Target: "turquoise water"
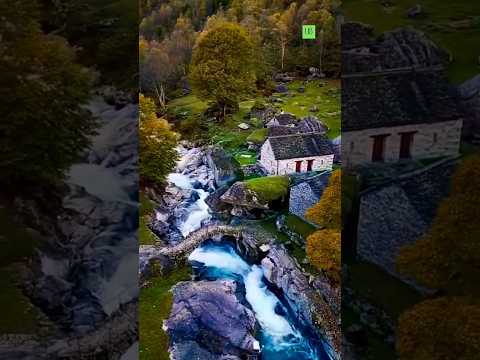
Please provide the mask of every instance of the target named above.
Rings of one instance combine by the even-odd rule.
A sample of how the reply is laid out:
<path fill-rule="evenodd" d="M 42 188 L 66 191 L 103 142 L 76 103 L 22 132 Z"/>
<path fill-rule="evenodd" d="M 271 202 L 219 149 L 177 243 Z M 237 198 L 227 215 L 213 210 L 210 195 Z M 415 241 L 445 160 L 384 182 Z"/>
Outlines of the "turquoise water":
<path fill-rule="evenodd" d="M 326 360 L 330 359 L 321 342 L 307 337 L 295 326 L 294 322 L 290 317 L 286 308 L 275 294 L 269 290 L 264 280 L 262 267 L 257 265 L 250 265 L 244 261 L 234 249 L 228 245 L 209 244 L 198 248 L 189 256 L 189 260 L 194 263 L 194 268 L 202 279 L 212 280 L 221 279 L 231 279 L 244 283 L 246 292 L 245 297 L 254 312 L 261 329 L 257 339 L 261 345 L 262 360 Z"/>

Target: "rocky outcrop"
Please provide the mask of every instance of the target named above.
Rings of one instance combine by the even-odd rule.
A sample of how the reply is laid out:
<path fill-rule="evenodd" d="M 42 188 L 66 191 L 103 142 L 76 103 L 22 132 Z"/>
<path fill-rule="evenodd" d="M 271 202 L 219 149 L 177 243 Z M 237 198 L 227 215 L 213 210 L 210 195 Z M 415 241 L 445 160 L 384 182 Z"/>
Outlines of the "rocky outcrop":
<path fill-rule="evenodd" d="M 219 188 L 212 193 L 207 197 L 205 201 L 212 211 L 219 213 L 222 212 L 228 211 L 232 208 L 228 204 L 222 201 L 222 196 L 228 191 L 229 187 L 225 185 Z"/>
<path fill-rule="evenodd" d="M 201 281 L 197 282 L 183 282 L 176 285 L 172 290 L 174 295 L 173 304 L 169 319 L 165 322 L 164 327 L 170 338 L 172 344 L 170 351 L 172 360 L 192 360 L 192 354 L 197 354 L 199 359 L 218 359 L 222 356 L 231 356 L 244 357 L 258 354 L 260 349 L 258 341 L 254 337 L 256 326 L 255 316 L 251 310 L 241 303 L 241 292 L 235 281 Z"/>
<path fill-rule="evenodd" d="M 236 179 L 237 174 L 239 170 L 238 166 L 235 165 L 236 163 L 232 157 L 226 153 L 223 149 L 217 147 L 213 147 L 208 149 L 206 157 L 207 163 L 210 168 L 213 172 L 216 186 L 219 187 L 226 185 L 232 182 Z"/>
<path fill-rule="evenodd" d="M 248 209 L 268 209 L 268 204 L 260 199 L 256 193 L 248 188 L 244 182 L 235 182 L 229 189 L 226 193 L 221 196 L 221 200 L 226 203 L 231 204 L 237 207 L 244 207 Z"/>
<path fill-rule="evenodd" d="M 275 245 L 271 247 L 268 253 L 261 262 L 266 279 L 281 291 L 296 319 L 305 327 L 311 329 L 327 342 L 333 349 L 332 353 L 335 359 L 340 359 L 341 341 L 340 323 L 331 308 L 319 292 L 315 291 L 310 285 L 308 279 L 301 271 L 289 255 L 286 249 L 282 246 Z"/>

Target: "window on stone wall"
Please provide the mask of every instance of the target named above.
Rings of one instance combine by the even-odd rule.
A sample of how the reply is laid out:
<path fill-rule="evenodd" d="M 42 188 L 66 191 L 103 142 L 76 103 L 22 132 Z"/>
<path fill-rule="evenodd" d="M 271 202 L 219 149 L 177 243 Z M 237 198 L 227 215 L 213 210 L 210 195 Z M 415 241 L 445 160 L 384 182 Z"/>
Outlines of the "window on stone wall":
<path fill-rule="evenodd" d="M 411 132 L 408 132 L 400 133 L 401 138 L 400 141 L 400 151 L 399 158 L 402 159 L 410 159 L 412 155 L 411 153 L 412 143 L 413 145 L 414 134 L 417 132 L 415 131 Z"/>
<path fill-rule="evenodd" d="M 302 161 L 295 161 L 295 166 L 296 166 L 295 170 L 297 173 L 301 172 L 301 169 Z"/>
<path fill-rule="evenodd" d="M 307 171 L 312 171 L 314 160 L 307 160 Z M 323 164 L 323 159 L 322 162 Z"/>
<path fill-rule="evenodd" d="M 372 136 L 373 140 L 372 159 L 373 162 L 383 162 L 384 160 L 385 145 L 386 139 L 390 134 L 381 134 L 383 135 L 378 135 Z"/>
<path fill-rule="evenodd" d="M 433 143 L 436 144 L 438 140 L 438 135 L 437 133 L 433 133 Z"/>

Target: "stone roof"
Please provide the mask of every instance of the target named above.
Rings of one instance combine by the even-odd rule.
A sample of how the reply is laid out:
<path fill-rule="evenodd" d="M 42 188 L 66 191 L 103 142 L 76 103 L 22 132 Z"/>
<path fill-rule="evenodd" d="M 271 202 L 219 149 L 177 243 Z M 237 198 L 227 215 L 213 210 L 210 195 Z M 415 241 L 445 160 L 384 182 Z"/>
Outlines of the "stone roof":
<path fill-rule="evenodd" d="M 349 39 L 352 37 L 347 29 L 342 31 L 342 74 L 348 74 L 372 71 L 379 71 L 391 69 L 407 68 L 411 67 L 418 68 L 444 67 L 448 62 L 449 58 L 449 54 L 437 45 L 428 37 L 424 33 L 412 28 L 400 28 L 386 32 L 375 38 L 371 37 L 367 27 L 366 30 L 360 31 L 356 35 L 355 39 Z M 364 40 L 357 39 L 359 36 Z M 349 28 L 345 23 L 344 27 Z"/>
<path fill-rule="evenodd" d="M 300 133 L 325 133 L 328 131 L 328 127 L 317 118 L 318 117 L 312 116 L 308 116 L 304 118 L 297 124 L 296 129 L 296 131 Z"/>
<path fill-rule="evenodd" d="M 330 171 L 326 171 L 311 177 L 305 179 L 297 180 L 292 187 L 298 186 L 302 184 L 308 186 L 317 197 L 317 201 L 321 196 L 323 192 L 328 183 L 331 173 Z"/>
<path fill-rule="evenodd" d="M 295 134 L 296 132 L 295 128 L 286 126 L 272 126 L 268 128 L 268 135 L 269 137 L 282 136 L 286 135 Z"/>
<path fill-rule="evenodd" d="M 371 44 L 374 40 L 373 33 L 373 27 L 369 25 L 363 23 L 357 22 L 346 22 L 342 25 L 341 29 L 342 49 L 349 49 L 357 47 L 364 46 Z"/>
<path fill-rule="evenodd" d="M 457 100 L 456 90 L 449 84 L 445 74 L 437 71 L 411 71 L 377 75 L 373 73 L 369 76 L 346 76 L 342 82 L 342 131 L 350 131 L 382 127 L 391 127 L 412 124 L 418 124 L 433 123 L 457 119 L 461 118 Z"/>
<path fill-rule="evenodd" d="M 295 124 L 296 122 L 296 118 L 294 115 L 287 113 L 283 113 L 281 114 L 275 115 L 273 119 L 271 120 L 277 120 L 278 124 L 282 126 L 286 126 L 288 125 Z"/>
<path fill-rule="evenodd" d="M 276 160 L 292 159 L 297 158 L 320 156 L 329 155 L 333 154 L 333 149 L 329 140 L 321 133 L 311 133 L 307 134 L 297 134 L 273 137 L 267 138 L 270 143 Z"/>
<path fill-rule="evenodd" d="M 413 243 L 423 234 L 427 231 L 435 216 L 439 205 L 449 192 L 451 177 L 457 165 L 457 159 L 445 159 L 425 167 L 400 176 L 396 179 L 367 189 L 360 194 L 360 213 L 358 227 L 358 238 L 357 242 L 358 252 L 361 258 L 377 264 L 395 275 L 395 260 L 401 247 Z"/>

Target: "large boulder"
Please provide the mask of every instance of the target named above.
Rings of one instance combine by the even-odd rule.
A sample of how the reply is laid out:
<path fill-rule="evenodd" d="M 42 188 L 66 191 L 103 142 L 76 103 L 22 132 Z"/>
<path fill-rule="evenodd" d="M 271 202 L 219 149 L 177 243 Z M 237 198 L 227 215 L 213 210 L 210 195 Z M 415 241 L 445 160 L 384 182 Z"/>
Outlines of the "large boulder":
<path fill-rule="evenodd" d="M 225 203 L 243 207 L 250 209 L 268 209 L 268 203 L 262 201 L 254 191 L 250 190 L 244 182 L 236 182 L 222 195 L 220 199 Z"/>
<path fill-rule="evenodd" d="M 215 181 L 217 188 L 228 184 L 236 179 L 237 173 L 239 170 L 238 166 L 231 156 L 226 153 L 223 149 L 216 147 L 208 149 L 206 158 L 209 167 L 213 172 Z"/>
<path fill-rule="evenodd" d="M 309 283 L 309 279 L 305 276 L 283 246 L 270 246 L 268 253 L 261 262 L 264 272 L 265 278 L 278 289 L 281 290 L 289 306 L 292 310 L 300 323 L 307 328 L 311 329 L 327 342 L 332 347 L 331 352 L 335 359 L 339 359 L 340 354 L 341 338 L 340 324 L 332 309 L 322 295 L 313 288 Z"/>
<path fill-rule="evenodd" d="M 260 349 L 258 341 L 253 337 L 256 327 L 256 321 L 253 312 L 240 302 L 241 295 L 235 281 L 218 281 L 181 282 L 172 289 L 174 297 L 173 304 L 169 319 L 165 322 L 164 327 L 170 338 L 172 345 L 170 349 L 172 360 L 190 360 L 192 353 L 184 351 L 186 347 L 195 349 L 194 353 L 201 355 L 199 359 L 210 359 L 209 353 L 216 355 L 215 359 L 225 356 L 234 356 L 243 357 L 258 354 Z"/>

